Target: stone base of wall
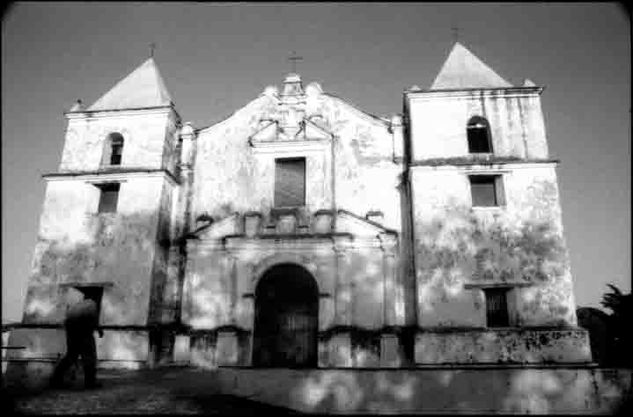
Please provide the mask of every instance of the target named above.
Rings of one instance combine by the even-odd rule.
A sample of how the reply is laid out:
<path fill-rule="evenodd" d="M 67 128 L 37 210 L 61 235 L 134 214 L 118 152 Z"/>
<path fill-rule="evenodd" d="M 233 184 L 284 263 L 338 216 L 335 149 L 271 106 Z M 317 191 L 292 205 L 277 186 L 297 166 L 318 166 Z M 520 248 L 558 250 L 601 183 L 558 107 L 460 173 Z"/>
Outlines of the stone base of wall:
<path fill-rule="evenodd" d="M 42 381 L 43 375 L 50 376 L 56 364 L 66 354 L 66 335 L 63 328 L 54 326 L 42 327 L 22 327 L 18 326 L 10 330 L 7 347 L 9 347 L 3 360 L 3 373 L 7 383 L 28 386 L 33 385 L 34 381 Z M 150 365 L 150 330 L 123 328 L 119 329 L 105 329 L 103 337 L 99 338 L 95 332 L 96 347 L 98 360 L 97 367 L 103 369 L 140 369 Z M 81 373 L 80 365 L 69 373 Z"/>
<path fill-rule="evenodd" d="M 60 327 L 32 327 L 17 327 L 11 330 L 9 338 L 9 346 L 14 348 L 8 352 L 7 359 L 50 359 L 57 360 L 66 353 L 66 337 L 64 329 Z M 105 329 L 103 337 L 99 338 L 95 331 L 95 338 L 97 355 L 100 360 L 117 361 L 146 362 L 149 358 L 149 329 L 112 328 L 114 329 Z"/>
<path fill-rule="evenodd" d="M 317 349 L 318 353 L 318 367 L 370 368 L 381 367 L 389 368 L 405 366 L 410 362 L 405 359 L 406 338 L 402 330 L 366 330 L 348 326 L 319 332 Z M 191 331 L 187 334 L 180 334 L 175 336 L 173 359 L 176 364 L 187 364 L 210 369 L 220 366 L 237 366 L 250 367 L 252 363 L 252 347 L 251 332 L 237 328 L 229 327 L 223 329 Z"/>
<path fill-rule="evenodd" d="M 355 413 L 458 414 L 531 413 L 542 414 L 577 414 L 581 413 L 608 414 L 617 412 L 631 395 L 631 369 L 559 368 L 506 368 L 460 369 L 405 369 L 381 370 L 328 369 L 306 370 L 220 368 L 216 371 L 218 387 L 222 393 L 245 397 L 251 400 L 289 408 L 303 412 L 324 413 Z"/>
<path fill-rule="evenodd" d="M 591 363 L 591 352 L 588 332 L 582 328 L 564 329 L 536 329 L 516 328 L 518 329 L 435 331 L 427 331 L 423 330 L 417 333 L 415 341 L 415 363 L 419 365 L 458 364 L 514 364 L 563 363 Z"/>

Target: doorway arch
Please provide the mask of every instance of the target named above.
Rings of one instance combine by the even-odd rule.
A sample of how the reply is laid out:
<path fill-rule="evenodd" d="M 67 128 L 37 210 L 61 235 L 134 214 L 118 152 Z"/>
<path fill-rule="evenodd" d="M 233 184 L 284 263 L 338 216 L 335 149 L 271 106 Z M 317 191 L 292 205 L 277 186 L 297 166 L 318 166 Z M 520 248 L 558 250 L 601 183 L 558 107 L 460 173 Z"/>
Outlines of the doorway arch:
<path fill-rule="evenodd" d="M 259 281 L 255 291 L 255 315 L 253 347 L 253 367 L 284 367 L 289 368 L 316 367 L 318 359 L 318 318 L 319 296 L 318 285 L 310 273 L 299 265 L 286 263 L 276 265 L 267 270 Z"/>

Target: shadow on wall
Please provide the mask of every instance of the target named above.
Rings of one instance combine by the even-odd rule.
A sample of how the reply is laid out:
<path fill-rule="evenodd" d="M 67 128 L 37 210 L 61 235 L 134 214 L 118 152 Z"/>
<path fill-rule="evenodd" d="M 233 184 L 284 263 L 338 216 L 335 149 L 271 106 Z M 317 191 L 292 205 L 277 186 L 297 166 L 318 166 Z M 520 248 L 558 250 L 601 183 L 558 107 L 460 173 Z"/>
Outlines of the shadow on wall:
<path fill-rule="evenodd" d="M 150 298 L 162 308 L 164 281 L 165 275 L 156 273 L 157 269 L 166 268 L 167 256 L 157 256 L 156 250 L 168 251 L 167 247 L 158 244 L 159 226 L 157 213 L 148 212 L 129 215 L 118 213 L 87 214 L 76 221 L 84 223 L 72 230 L 80 230 L 81 236 L 68 233 L 53 240 L 39 239 L 35 252 L 22 323 L 11 332 L 9 345 L 23 347 L 11 353 L 12 358 L 53 359 L 65 353 L 66 346 L 63 325 L 66 309 L 73 303 L 76 285 L 95 285 L 104 287 L 99 324 L 105 326 L 104 337 L 96 340 L 99 359 L 113 363 L 140 363 L 148 360 L 148 328 Z M 161 227 L 168 228 L 166 223 Z"/>
<path fill-rule="evenodd" d="M 478 285 L 506 283 L 510 286 L 520 284 L 520 293 L 515 320 L 517 325 L 540 325 L 563 326 L 576 324 L 573 306 L 571 281 L 567 253 L 561 233 L 552 219 L 535 217 L 532 221 L 516 217 L 499 210 L 477 210 L 449 201 L 448 208 L 431 220 L 417 224 L 418 235 L 415 246 L 419 303 L 423 312 L 428 313 L 428 309 L 453 301 L 465 302 L 477 311 L 483 307 L 472 291 L 470 295 L 464 294 L 464 284 Z M 459 318 L 456 322 L 446 321 L 442 325 L 457 325 Z"/>
<path fill-rule="evenodd" d="M 152 272 L 156 267 L 154 263 L 157 246 L 157 215 L 153 213 L 127 215 L 111 213 L 87 214 L 83 219 L 82 236 L 65 235 L 54 240 L 40 239 L 37 244 L 25 305 L 23 323 L 61 323 L 64 316 L 70 284 L 88 285 L 92 283 L 105 284 L 102 303 L 101 324 L 110 325 L 146 325 L 150 292 L 153 287 L 159 288 L 161 283 L 152 282 Z"/>
<path fill-rule="evenodd" d="M 476 210 L 450 201 L 450 208 L 428 222 L 418 225 L 418 230 L 425 231 L 417 241 L 419 304 L 422 318 L 433 317 L 436 326 L 481 328 L 486 326 L 484 297 L 479 287 L 494 284 L 516 288 L 516 302 L 511 308 L 512 326 L 539 326 L 570 327 L 576 324 L 567 254 L 558 224 L 548 213 L 533 215 L 529 221 L 500 210 Z M 184 316 L 194 327 L 212 330 L 223 325 L 241 323 L 253 313 L 227 277 L 211 273 L 193 275 L 186 284 L 189 300 L 185 302 Z M 381 330 L 383 313 L 381 306 L 385 298 L 384 268 L 380 253 L 360 248 L 349 259 L 349 280 L 354 284 L 347 289 L 354 292 L 346 295 L 352 300 L 354 318 L 352 322 L 356 330 Z M 374 363 L 379 339 L 353 337 L 353 348 L 359 363 Z M 399 280 L 395 288 L 387 287 L 393 295 L 405 291 L 404 280 Z M 244 251 L 243 258 L 258 259 L 258 249 Z M 557 341 L 539 338 L 538 346 Z M 314 252 L 306 257 L 331 256 L 327 254 Z M 404 306 L 396 306 L 395 310 L 404 313 Z M 346 294 L 340 292 L 339 299 L 345 298 Z M 218 262 L 216 270 L 223 267 Z"/>
<path fill-rule="evenodd" d="M 586 369 L 484 369 L 480 370 L 369 371 L 329 370 L 300 372 L 266 370 L 261 376 L 252 371 L 219 370 L 220 384 L 233 394 L 281 406 L 285 405 L 304 412 L 364 412 L 368 413 L 411 412 L 494 412 L 546 414 L 556 412 L 615 412 L 625 405 L 626 396 L 631 387 L 631 371 L 610 370 L 594 373 Z"/>
<path fill-rule="evenodd" d="M 234 320 L 239 324 L 246 317 L 250 317 L 251 311 L 244 310 L 247 303 L 242 300 L 242 294 L 235 288 L 230 275 L 236 271 L 216 272 L 224 270 L 223 260 L 219 253 L 214 255 L 209 267 L 209 274 L 191 273 L 185 285 L 185 292 L 188 299 L 183 300 L 185 319 L 196 327 L 212 328 L 230 323 Z M 374 323 L 376 328 L 383 326 L 382 318 L 383 314 L 382 308 L 375 308 L 384 302 L 385 283 L 389 292 L 393 294 L 404 294 L 405 288 L 401 282 L 385 282 L 382 252 L 378 249 L 360 248 L 351 252 L 344 271 L 352 286 L 340 290 L 338 297 L 352 302 L 356 308 L 365 308 L 367 314 L 361 319 Z M 309 260 L 323 258 L 329 261 L 335 255 L 331 249 L 325 251 L 321 248 L 311 252 L 302 251 L 302 256 Z M 251 249 L 244 248 L 239 256 L 243 259 L 258 259 L 271 252 L 264 252 L 256 247 Z M 401 302 L 390 300 L 396 304 L 396 310 L 403 321 L 404 307 Z M 336 270 L 327 270 L 327 274 L 336 275 Z M 318 288 L 322 292 L 330 292 L 329 288 Z M 324 268 L 329 268 L 329 263 L 325 262 Z M 315 263 L 323 264 L 322 260 Z M 393 265 L 396 270 L 399 266 Z M 359 311 L 352 313 L 358 315 Z M 357 298 L 362 295 L 362 299 Z"/>

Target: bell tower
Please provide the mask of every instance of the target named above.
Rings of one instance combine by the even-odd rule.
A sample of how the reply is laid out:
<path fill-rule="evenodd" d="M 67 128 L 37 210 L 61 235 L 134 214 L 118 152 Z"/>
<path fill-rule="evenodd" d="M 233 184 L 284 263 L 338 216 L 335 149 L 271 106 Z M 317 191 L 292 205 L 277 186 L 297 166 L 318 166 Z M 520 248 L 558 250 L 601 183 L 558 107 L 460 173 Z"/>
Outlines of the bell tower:
<path fill-rule="evenodd" d="M 416 364 L 478 362 L 590 362 L 587 333 L 577 326 L 569 258 L 564 238 L 556 169 L 558 161 L 549 157 L 540 99 L 544 89 L 527 80 L 520 86 L 513 86 L 457 41 L 429 89 L 412 88 L 404 93 L 406 124 L 405 175 L 412 227 L 406 239 L 415 281 L 417 324 L 423 330 L 416 338 Z M 531 338 L 539 341 L 528 355 L 519 349 L 508 351 L 504 347 L 521 345 Z M 461 347 L 444 355 L 436 348 L 443 343 Z M 439 327 L 461 329 L 453 332 L 433 332 Z M 486 354 L 468 355 L 478 349 Z"/>
<path fill-rule="evenodd" d="M 99 324 L 105 328 L 105 338 L 97 340 L 100 361 L 136 366 L 149 360 L 151 327 L 163 321 L 163 295 L 166 284 L 172 224 L 172 206 L 179 190 L 178 171 L 178 137 L 181 121 L 153 58 L 149 58 L 90 106 L 86 108 L 79 102 L 64 114 L 68 123 L 61 161 L 57 172 L 44 175 L 47 185 L 24 309 L 22 325 L 29 325 L 28 332 L 17 329 L 12 334 L 13 343 L 28 347 L 22 354 L 42 358 L 53 358 L 64 349 L 62 324 L 66 307 L 73 293 L 97 290 L 101 295 Z"/>

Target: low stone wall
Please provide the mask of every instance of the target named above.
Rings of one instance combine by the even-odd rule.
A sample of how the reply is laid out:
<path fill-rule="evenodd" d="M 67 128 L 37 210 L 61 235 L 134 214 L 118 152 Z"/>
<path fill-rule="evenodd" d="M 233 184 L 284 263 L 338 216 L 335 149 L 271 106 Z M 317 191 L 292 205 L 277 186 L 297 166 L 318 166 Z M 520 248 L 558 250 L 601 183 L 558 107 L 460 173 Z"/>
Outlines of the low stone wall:
<path fill-rule="evenodd" d="M 617 412 L 631 395 L 631 370 L 586 368 L 506 368 L 456 369 L 328 369 L 309 370 L 220 368 L 216 371 L 218 384 L 222 393 L 236 395 L 253 400 L 306 412 L 331 413 L 510 413 L 551 414 L 591 413 L 606 414 Z"/>
<path fill-rule="evenodd" d="M 471 330 L 444 332 L 424 331 L 417 334 L 415 344 L 415 362 L 420 365 L 433 364 L 506 363 L 530 364 L 547 363 L 591 363 L 591 351 L 588 332 L 583 329 L 515 329 Z"/>

